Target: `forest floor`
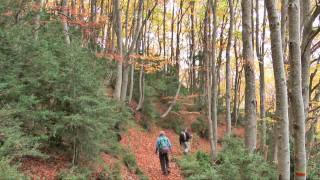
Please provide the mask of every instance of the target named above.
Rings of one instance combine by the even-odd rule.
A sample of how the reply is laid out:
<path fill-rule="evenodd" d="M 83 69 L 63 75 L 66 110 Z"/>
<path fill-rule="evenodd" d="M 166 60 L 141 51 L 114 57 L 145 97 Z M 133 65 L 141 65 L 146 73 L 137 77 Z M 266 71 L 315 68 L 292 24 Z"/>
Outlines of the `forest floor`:
<path fill-rule="evenodd" d="M 179 144 L 179 135 L 172 130 L 166 129 L 162 129 L 159 127 L 151 127 L 148 131 L 138 126 L 130 128 L 127 132 L 125 132 L 122 136 L 121 144 L 129 149 L 134 154 L 137 161 L 138 166 L 143 172 L 147 176 L 152 180 L 179 180 L 183 179 L 181 172 L 176 162 L 183 155 L 182 150 Z M 162 175 L 158 156 L 155 152 L 155 143 L 161 129 L 165 131 L 166 135 L 170 140 L 173 146 L 173 151 L 170 155 L 170 168 L 171 172 L 169 176 Z M 200 150 L 209 153 L 210 151 L 210 144 L 208 140 L 201 138 L 194 134 L 191 143 L 191 154 Z M 201 115 L 200 112 L 190 112 L 185 109 L 187 108 L 183 108 L 178 113 L 182 118 L 186 127 L 190 128 L 191 124 Z M 225 133 L 226 126 L 222 122 L 218 126 L 218 138 L 220 143 Z M 234 134 L 240 137 L 244 137 L 244 129 L 241 127 L 233 129 Z M 155 105 L 158 111 L 162 113 L 166 110 L 164 105 L 160 103 L 156 103 Z M 142 113 L 135 111 L 135 117 L 136 121 L 141 121 Z M 133 110 L 136 104 L 131 104 Z M 221 145 L 219 142 L 218 147 L 221 150 Z"/>
<path fill-rule="evenodd" d="M 134 154 L 138 166 L 147 177 L 152 180 L 179 180 L 183 179 L 181 172 L 176 162 L 183 155 L 182 150 L 179 144 L 179 135 L 172 130 L 166 129 L 162 129 L 156 126 L 151 127 L 148 131 L 138 125 L 134 125 L 122 134 L 121 144 Z M 27 175 L 33 179 L 42 178 L 40 179 L 52 180 L 57 178 L 57 176 L 61 170 L 70 168 L 70 162 L 66 157 L 62 157 L 58 155 L 55 155 L 46 160 L 31 158 L 27 158 L 22 161 L 21 170 Z M 173 145 L 173 151 L 170 155 L 170 170 L 171 172 L 169 176 L 162 175 L 158 156 L 155 152 L 155 142 L 161 130 L 164 130 Z M 200 150 L 209 153 L 210 151 L 210 144 L 208 140 L 201 138 L 194 133 L 191 143 L 191 154 Z M 191 125 L 202 114 L 199 112 L 189 112 L 185 106 L 183 106 L 179 112 L 173 112 L 179 114 L 184 121 L 185 126 L 190 129 Z M 138 180 L 139 178 L 132 172 L 130 172 L 126 166 L 122 164 L 121 167 L 121 175 L 126 180 Z M 107 154 L 102 153 L 100 158 L 109 166 L 113 166 L 121 160 Z M 225 133 L 226 128 L 224 123 L 218 123 L 218 149 L 222 148 L 220 143 Z M 233 133 L 239 137 L 244 137 L 244 129 L 240 127 L 238 128 L 233 128 Z M 167 105 L 157 102 L 155 105 L 160 114 L 166 110 Z M 136 122 L 141 121 L 143 115 L 139 111 L 133 111 Z M 180 103 L 190 103 L 190 99 L 179 99 Z M 98 172 L 101 167 L 101 165 L 95 165 Z M 130 105 L 133 110 L 135 109 L 136 103 Z M 223 122 L 224 117 L 220 115 L 219 119 Z"/>

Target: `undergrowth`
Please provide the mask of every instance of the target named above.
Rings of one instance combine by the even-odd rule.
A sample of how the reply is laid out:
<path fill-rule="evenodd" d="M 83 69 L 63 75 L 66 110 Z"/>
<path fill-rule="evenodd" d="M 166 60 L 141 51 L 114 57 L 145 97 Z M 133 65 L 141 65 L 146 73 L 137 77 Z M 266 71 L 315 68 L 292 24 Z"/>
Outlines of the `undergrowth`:
<path fill-rule="evenodd" d="M 216 163 L 212 165 L 210 156 L 207 154 L 202 152 L 198 152 L 190 156 L 186 156 L 182 159 L 178 163 L 182 170 L 184 176 L 188 179 L 218 179 L 227 180 L 231 179 L 238 180 L 268 180 L 277 179 L 275 167 L 267 163 L 260 155 L 248 153 L 245 149 L 243 143 L 240 139 L 236 138 L 228 138 L 223 141 L 223 149 L 219 154 Z"/>

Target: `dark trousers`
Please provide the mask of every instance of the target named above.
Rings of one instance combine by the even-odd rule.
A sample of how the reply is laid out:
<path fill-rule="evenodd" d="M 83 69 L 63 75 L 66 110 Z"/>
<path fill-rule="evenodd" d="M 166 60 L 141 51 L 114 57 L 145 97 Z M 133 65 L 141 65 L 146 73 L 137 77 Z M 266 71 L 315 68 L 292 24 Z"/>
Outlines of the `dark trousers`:
<path fill-rule="evenodd" d="M 159 155 L 160 162 L 161 166 L 161 169 L 163 173 L 168 173 L 169 166 L 169 162 L 168 153 L 164 153 L 160 152 Z"/>

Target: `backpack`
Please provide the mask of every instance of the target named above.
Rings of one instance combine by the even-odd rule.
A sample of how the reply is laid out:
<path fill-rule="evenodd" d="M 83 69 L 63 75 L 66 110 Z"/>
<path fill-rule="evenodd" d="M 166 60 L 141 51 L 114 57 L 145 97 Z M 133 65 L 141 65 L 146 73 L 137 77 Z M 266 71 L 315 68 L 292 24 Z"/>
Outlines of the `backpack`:
<path fill-rule="evenodd" d="M 170 149 L 169 147 L 169 143 L 167 138 L 163 136 L 159 138 L 158 147 L 159 147 L 159 151 L 162 153 L 168 153 Z"/>

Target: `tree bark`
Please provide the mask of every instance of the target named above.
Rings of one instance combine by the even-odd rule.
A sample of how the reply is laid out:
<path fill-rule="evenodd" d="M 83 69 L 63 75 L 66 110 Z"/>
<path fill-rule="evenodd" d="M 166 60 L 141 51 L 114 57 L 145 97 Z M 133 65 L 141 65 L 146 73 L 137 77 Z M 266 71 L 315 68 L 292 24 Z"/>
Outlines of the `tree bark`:
<path fill-rule="evenodd" d="M 304 104 L 304 110 L 306 118 L 308 117 L 309 105 L 309 99 L 310 71 L 310 67 L 311 47 L 311 41 L 309 37 L 312 32 L 312 23 L 303 23 L 308 20 L 310 15 L 311 15 L 310 8 L 310 0 L 304 0 L 302 4 L 301 5 L 302 14 L 301 15 L 303 18 L 300 23 L 304 24 L 303 25 L 302 37 L 301 52 L 302 53 L 301 58 L 301 64 L 302 68 L 301 72 L 302 78 L 302 93 Z"/>
<path fill-rule="evenodd" d="M 166 112 L 161 115 L 161 118 L 164 118 L 169 114 L 173 107 L 175 105 L 179 95 L 183 79 L 179 82 L 178 88 L 175 95 L 173 100 L 172 102 L 166 111 Z"/>
<path fill-rule="evenodd" d="M 217 123 L 218 119 L 217 114 L 217 105 L 218 101 L 217 94 L 217 90 L 218 86 L 217 81 L 216 59 L 216 43 L 215 45 L 216 40 L 217 22 L 216 18 L 217 10 L 216 11 L 217 5 L 217 0 L 210 0 L 210 4 L 213 16 L 213 21 L 212 40 L 212 45 L 211 60 L 212 58 L 211 67 L 211 72 L 212 82 L 211 86 L 212 86 L 211 92 L 212 94 L 212 108 L 211 106 L 212 115 L 211 113 L 212 119 L 213 141 L 214 143 L 214 153 L 212 158 L 215 159 L 217 158 Z"/>
<path fill-rule="evenodd" d="M 205 64 L 206 70 L 205 68 L 206 76 L 206 93 L 205 93 L 207 97 L 207 116 L 209 128 L 209 139 L 211 148 L 210 150 L 212 161 L 213 162 L 215 161 L 216 153 L 216 143 L 214 139 L 214 134 L 212 117 L 211 112 L 212 114 L 211 108 L 212 110 L 212 92 L 211 94 L 212 84 L 211 75 L 212 75 L 211 71 L 212 71 L 210 64 L 211 64 L 210 61 L 209 51 L 208 50 L 209 44 L 208 40 L 210 39 L 208 31 L 209 25 L 208 27 L 209 21 L 208 13 L 209 11 L 209 6 L 210 0 L 208 0 L 207 4 L 206 15 L 204 21 L 204 41 L 203 39 L 204 45 L 204 58 Z"/>
<path fill-rule="evenodd" d="M 71 43 L 69 33 L 68 20 L 67 16 L 68 18 L 68 11 L 67 13 L 68 4 L 68 0 L 62 0 L 62 18 L 63 32 L 65 37 L 65 41 L 68 45 L 69 44 Z"/>
<path fill-rule="evenodd" d="M 258 10 L 259 4 L 258 6 L 259 1 L 257 0 L 256 1 L 256 11 L 257 16 L 256 19 L 256 49 L 259 65 L 259 70 L 260 74 L 259 79 L 260 84 L 259 88 L 260 94 L 260 115 L 261 127 L 260 142 L 261 152 L 263 152 L 264 153 L 266 145 L 266 131 L 265 106 L 265 89 L 264 60 L 265 39 L 266 19 L 266 8 L 264 8 L 263 23 L 262 38 L 261 36 L 262 40 L 261 45 L 260 47 L 259 34 L 259 14 Z"/>
<path fill-rule="evenodd" d="M 163 23 L 162 21 L 163 25 L 163 57 L 164 57 L 166 62 L 165 63 L 164 71 L 166 75 L 168 68 L 168 64 L 166 56 L 166 12 L 167 14 L 166 9 L 167 11 L 166 6 L 166 1 L 164 1 L 163 6 Z"/>
<path fill-rule="evenodd" d="M 257 133 L 256 126 L 256 109 L 257 105 L 255 91 L 255 83 L 254 60 L 253 52 L 252 37 L 251 16 L 252 0 L 242 0 L 242 29 L 243 51 L 243 55 L 245 66 L 245 79 L 246 83 L 245 90 L 245 110 L 246 126 L 246 130 L 245 141 L 246 147 L 249 152 L 254 152 L 256 148 L 257 139 L 256 137 Z"/>
<path fill-rule="evenodd" d="M 286 82 L 285 69 L 283 59 L 283 52 L 282 48 L 280 20 L 276 8 L 275 0 L 264 0 L 268 11 L 268 15 L 271 35 L 271 47 L 273 64 L 273 68 L 275 80 L 276 94 L 276 111 L 277 129 L 278 135 L 277 139 L 278 143 L 278 167 L 279 179 L 284 180 L 290 180 L 290 159 L 289 136 L 289 128 L 288 105 L 287 87 Z"/>
<path fill-rule="evenodd" d="M 233 0 L 228 0 L 229 6 L 230 19 L 229 24 L 228 36 L 228 40 L 226 50 L 226 134 L 229 135 L 231 134 L 231 88 L 231 82 L 230 75 L 231 77 L 230 57 L 230 53 L 233 35 L 233 23 L 234 19 Z"/>
<path fill-rule="evenodd" d="M 296 180 L 306 180 L 306 160 L 305 137 L 305 119 L 304 104 L 302 95 L 301 62 L 301 55 L 300 42 L 301 44 L 300 35 L 300 4 L 299 0 L 289 0 L 288 16 L 289 18 L 289 49 L 290 71 L 290 89 L 291 95 L 290 99 L 292 104 L 292 110 L 294 121 L 294 141 L 295 165 L 295 176 L 294 174 Z"/>
<path fill-rule="evenodd" d="M 129 93 L 128 102 L 131 103 L 133 94 L 134 82 L 134 74 L 135 68 L 134 64 L 131 65 L 131 69 L 130 84 L 130 88 Z"/>
<path fill-rule="evenodd" d="M 235 37 L 234 44 L 234 51 L 236 63 L 235 75 L 234 84 L 234 95 L 233 102 L 234 100 L 233 109 L 233 115 L 232 119 L 234 123 L 235 124 L 236 124 L 238 117 L 237 105 L 238 103 L 238 93 L 239 81 L 238 83 L 239 75 L 239 59 L 237 49 L 237 40 Z"/>
<path fill-rule="evenodd" d="M 142 63 L 140 71 L 139 80 L 139 89 L 140 95 L 138 104 L 136 108 L 136 110 L 138 110 L 142 109 L 143 105 L 144 95 L 144 83 L 143 81 L 144 77 L 143 79 L 144 64 Z"/>
<path fill-rule="evenodd" d="M 34 36 L 35 40 L 38 40 L 39 34 L 40 24 L 42 9 L 45 1 L 43 0 L 37 0 L 36 3 L 37 6 L 39 6 L 39 9 L 35 19 L 35 27 Z"/>
<path fill-rule="evenodd" d="M 117 76 L 115 88 L 114 93 L 114 97 L 119 100 L 120 100 L 121 96 L 122 78 L 123 68 L 122 69 L 123 63 L 123 52 L 122 33 L 121 12 L 120 5 L 118 0 L 113 0 L 113 3 L 114 9 L 113 9 L 115 17 L 114 28 L 115 31 L 117 36 L 117 42 L 119 58 L 117 64 Z"/>
<path fill-rule="evenodd" d="M 129 61 L 131 52 L 132 52 L 137 41 L 143 25 L 141 23 L 143 7 L 143 0 L 139 0 L 138 5 L 138 10 L 137 17 L 134 17 L 135 21 L 134 19 L 135 28 L 132 38 L 133 39 L 129 47 L 125 47 L 126 53 L 124 58 L 123 69 L 122 81 L 121 94 L 121 101 L 125 101 L 127 97 L 128 84 L 129 76 Z M 126 38 L 128 38 L 127 36 Z M 128 2 L 129 4 L 129 1 Z"/>

